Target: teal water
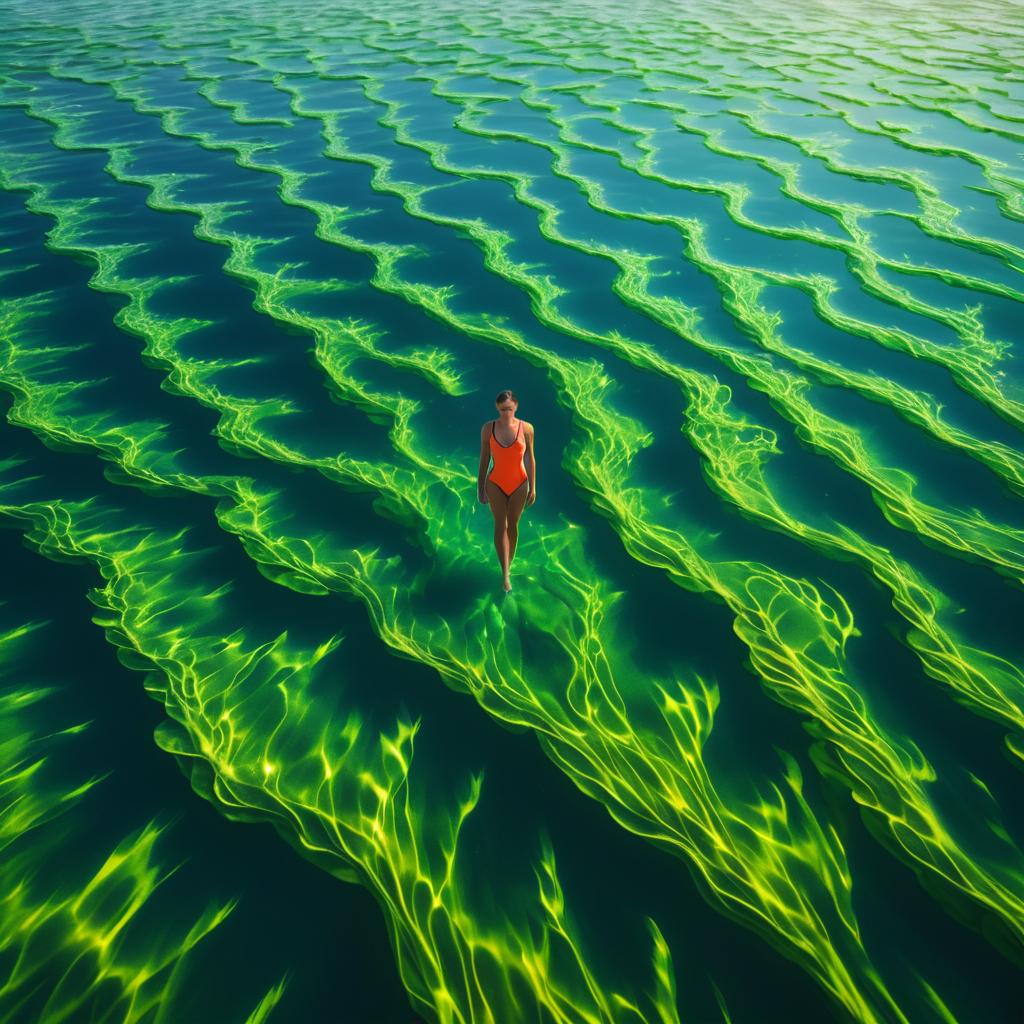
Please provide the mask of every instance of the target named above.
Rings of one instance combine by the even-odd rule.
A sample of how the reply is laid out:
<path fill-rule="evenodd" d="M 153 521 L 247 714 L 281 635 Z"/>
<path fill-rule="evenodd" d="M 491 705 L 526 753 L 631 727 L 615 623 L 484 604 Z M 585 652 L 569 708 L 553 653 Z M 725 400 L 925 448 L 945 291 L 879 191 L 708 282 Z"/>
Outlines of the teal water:
<path fill-rule="evenodd" d="M 401 3 L 390 7 L 210 4 L 110 5 L 77 1 L 58 10 L 5 4 L 0 65 L 0 523 L 0 781 L 0 1021 L 263 1022 L 1012 1022 L 1024 1015 L 1024 761 L 1021 287 L 1023 21 L 1017 8 L 987 3 L 694 5 Z M 537 501 L 523 512 L 509 595 L 503 595 L 489 509 L 476 498 L 478 435 L 506 386 L 536 433 Z"/>

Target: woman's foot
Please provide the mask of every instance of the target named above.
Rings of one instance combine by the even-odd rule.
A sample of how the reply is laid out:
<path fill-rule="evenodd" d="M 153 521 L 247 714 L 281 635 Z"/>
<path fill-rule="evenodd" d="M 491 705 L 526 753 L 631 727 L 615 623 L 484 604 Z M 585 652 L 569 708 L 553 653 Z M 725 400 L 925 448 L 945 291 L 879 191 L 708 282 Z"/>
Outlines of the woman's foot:
<path fill-rule="evenodd" d="M 511 591 L 512 587 L 510 579 L 506 573 L 503 580 L 503 588 L 506 593 Z"/>

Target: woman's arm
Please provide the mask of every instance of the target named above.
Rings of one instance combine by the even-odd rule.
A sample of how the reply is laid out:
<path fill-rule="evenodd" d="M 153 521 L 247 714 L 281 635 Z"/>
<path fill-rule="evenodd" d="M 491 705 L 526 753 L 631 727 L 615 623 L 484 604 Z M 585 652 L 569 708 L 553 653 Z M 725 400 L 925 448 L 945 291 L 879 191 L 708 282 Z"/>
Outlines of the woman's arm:
<path fill-rule="evenodd" d="M 480 453 L 478 473 L 478 500 L 482 503 L 487 503 L 487 498 L 485 482 L 491 458 L 488 440 L 490 423 L 485 423 L 481 429 L 480 443 Z"/>
<path fill-rule="evenodd" d="M 536 498 L 536 470 L 534 446 L 534 430 L 532 424 L 526 424 L 526 429 L 524 431 L 527 449 L 524 457 L 529 483 L 527 504 L 533 504 Z"/>

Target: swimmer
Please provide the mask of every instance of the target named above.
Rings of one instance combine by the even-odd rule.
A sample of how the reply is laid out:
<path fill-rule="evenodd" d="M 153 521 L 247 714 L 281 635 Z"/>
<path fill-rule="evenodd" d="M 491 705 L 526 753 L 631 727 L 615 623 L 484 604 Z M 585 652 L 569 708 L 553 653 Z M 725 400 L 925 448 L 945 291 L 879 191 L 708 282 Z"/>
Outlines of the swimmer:
<path fill-rule="evenodd" d="M 480 436 L 480 457 L 478 477 L 478 501 L 490 505 L 494 521 L 494 541 L 503 576 L 503 586 L 506 593 L 511 590 L 509 568 L 515 553 L 518 536 L 518 523 L 524 508 L 536 501 L 534 445 L 534 429 L 532 425 L 516 418 L 518 399 L 512 391 L 504 390 L 499 393 L 495 401 L 499 417 L 482 425 Z M 489 475 L 487 469 L 493 457 L 493 468 Z"/>

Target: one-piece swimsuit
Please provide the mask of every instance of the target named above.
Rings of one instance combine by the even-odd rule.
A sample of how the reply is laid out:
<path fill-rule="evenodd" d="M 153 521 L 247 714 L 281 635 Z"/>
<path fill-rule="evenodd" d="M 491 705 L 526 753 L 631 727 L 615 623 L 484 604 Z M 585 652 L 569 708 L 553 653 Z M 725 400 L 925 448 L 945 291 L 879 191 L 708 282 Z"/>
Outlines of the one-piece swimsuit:
<path fill-rule="evenodd" d="M 521 436 L 522 420 L 520 420 L 515 439 L 508 445 L 503 445 L 497 441 L 495 433 L 496 419 L 492 424 L 490 444 L 494 465 L 489 477 L 502 491 L 509 498 L 528 476 L 524 463 L 524 456 L 526 449 L 526 442 Z"/>

